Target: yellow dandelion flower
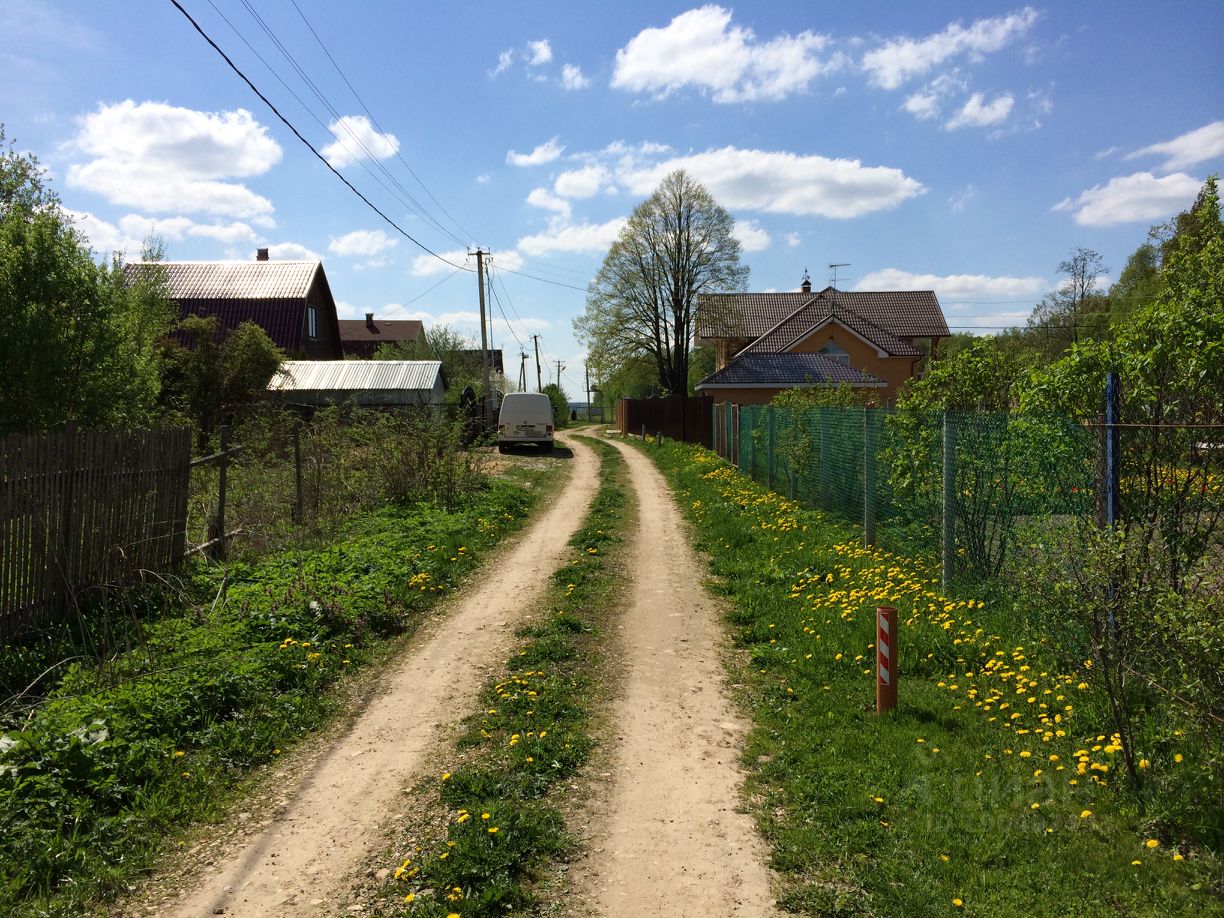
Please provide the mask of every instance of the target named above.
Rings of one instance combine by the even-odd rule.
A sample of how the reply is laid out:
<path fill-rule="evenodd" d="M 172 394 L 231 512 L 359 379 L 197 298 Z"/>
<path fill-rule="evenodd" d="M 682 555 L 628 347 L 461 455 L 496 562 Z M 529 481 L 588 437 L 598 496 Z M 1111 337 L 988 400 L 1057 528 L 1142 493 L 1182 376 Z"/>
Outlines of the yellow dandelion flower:
<path fill-rule="evenodd" d="M 1145 846 L 1150 849 L 1154 849 L 1159 847 L 1159 841 L 1155 839 L 1149 839 L 1145 842 Z"/>
<path fill-rule="evenodd" d="M 1085 809 L 1080 814 L 1080 819 L 1085 819 L 1090 818 L 1093 814 L 1091 810 Z"/>

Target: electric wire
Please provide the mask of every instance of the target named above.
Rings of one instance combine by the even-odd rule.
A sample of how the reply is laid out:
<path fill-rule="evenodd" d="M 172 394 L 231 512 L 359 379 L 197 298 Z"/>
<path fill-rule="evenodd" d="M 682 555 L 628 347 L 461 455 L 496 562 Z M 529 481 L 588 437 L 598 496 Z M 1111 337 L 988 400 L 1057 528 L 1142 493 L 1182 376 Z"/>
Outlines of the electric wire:
<path fill-rule="evenodd" d="M 258 12 L 249 0 L 240 0 L 255 22 L 332 117 L 334 126 L 326 126 L 336 137 L 337 141 L 343 142 L 339 132 L 343 131 L 365 157 L 355 157 L 356 162 L 393 197 L 428 221 L 433 227 L 462 246 L 466 243 L 429 214 L 425 207 L 390 173 L 380 159 L 355 132 L 344 117 L 300 64 L 275 32 Z M 393 184 L 404 197 L 398 195 L 369 168 L 367 160 Z"/>
<path fill-rule="evenodd" d="M 447 282 L 466 269 L 458 269 L 451 272 L 441 280 L 431 286 L 421 293 L 414 297 L 399 305 L 394 309 L 387 312 L 382 318 L 387 318 L 401 312 L 409 306 L 417 302 Z"/>
<path fill-rule="evenodd" d="M 348 78 L 298 4 L 296 0 L 290 0 L 304 23 L 316 40 L 322 50 L 376 129 L 381 133 L 386 133 Z M 468 237 L 469 242 L 476 236 L 463 226 L 442 204 L 434 195 L 403 156 L 397 148 L 396 156 L 428 196 L 454 225 L 458 229 Z M 468 244 L 453 236 L 461 244 Z"/>
<path fill-rule="evenodd" d="M 184 16 L 199 34 L 273 113 L 326 167 L 373 211 L 401 235 L 423 251 L 453 268 L 460 270 L 472 270 L 456 264 L 422 243 L 400 226 L 378 207 L 346 178 L 323 156 L 255 85 L 204 30 L 178 0 L 170 0 L 171 4 Z"/>

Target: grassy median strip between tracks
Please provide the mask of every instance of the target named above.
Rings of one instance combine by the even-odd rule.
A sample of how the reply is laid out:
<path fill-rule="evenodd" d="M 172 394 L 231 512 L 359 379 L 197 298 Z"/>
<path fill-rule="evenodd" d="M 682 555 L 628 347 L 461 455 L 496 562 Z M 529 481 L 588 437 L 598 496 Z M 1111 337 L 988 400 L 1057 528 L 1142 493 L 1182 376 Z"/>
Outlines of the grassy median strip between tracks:
<path fill-rule="evenodd" d="M 422 782 L 411 801 L 406 834 L 396 846 L 388 882 L 377 891 L 380 912 L 416 916 L 497 916 L 538 905 L 536 886 L 551 865 L 576 851 L 565 824 L 566 793 L 575 774 L 587 761 L 595 744 L 593 721 L 608 640 L 602 629 L 605 614 L 616 606 L 620 576 L 618 554 L 632 516 L 622 461 L 613 446 L 587 439 L 601 457 L 600 485 L 585 523 L 570 540 L 571 556 L 552 574 L 550 587 L 538 613 L 518 633 L 521 642 L 501 672 L 481 689 L 481 710 L 467 717 L 453 750 L 442 759 L 441 771 Z"/>
<path fill-rule="evenodd" d="M 1042 640 L 1003 598 L 942 597 L 931 565 L 863 546 L 860 536 L 826 515 L 806 510 L 754 483 L 708 451 L 684 444 L 644 445 L 667 476 L 707 556 L 716 589 L 726 596 L 737 653 L 735 679 L 755 722 L 745 753 L 749 798 L 780 878 L 779 905 L 798 913 L 823 916 L 964 914 L 1054 916 L 1221 914 L 1220 858 L 1166 830 L 1157 814 L 1144 814 L 1121 785 L 1119 748 L 1083 671 L 1062 672 Z M 900 709 L 888 717 L 874 714 L 875 609 L 892 604 L 899 612 Z M 1169 741 L 1144 767 L 1174 775 L 1197 766 L 1194 738 L 1170 728 Z"/>

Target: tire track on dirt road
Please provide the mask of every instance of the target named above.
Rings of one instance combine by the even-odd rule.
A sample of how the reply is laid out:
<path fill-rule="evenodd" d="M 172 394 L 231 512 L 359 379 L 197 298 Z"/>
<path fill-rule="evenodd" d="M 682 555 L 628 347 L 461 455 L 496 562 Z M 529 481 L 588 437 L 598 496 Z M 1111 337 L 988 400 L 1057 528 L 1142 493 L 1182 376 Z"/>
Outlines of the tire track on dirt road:
<path fill-rule="evenodd" d="M 615 737 L 606 812 L 594 814 L 588 854 L 574 870 L 571 887 L 603 916 L 763 916 L 776 914 L 764 847 L 749 816 L 737 811 L 742 775 L 737 763 L 748 726 L 726 698 L 720 654 L 725 645 L 718 607 L 702 586 L 707 573 L 692 549 L 684 521 L 665 480 L 648 458 L 631 446 L 615 442 L 626 461 L 639 503 L 639 524 L 629 565 L 635 576 L 628 593 L 619 649 L 625 660 L 625 682 L 608 718 Z"/>
<path fill-rule="evenodd" d="M 540 595 L 568 549 L 568 540 L 584 519 L 597 485 L 598 459 L 591 449 L 566 439 L 574 454 L 572 474 L 555 502 L 505 550 L 495 555 L 445 613 L 432 618 L 402 657 L 380 676 L 378 694 L 366 704 L 347 731 L 327 750 L 306 765 L 296 784 L 283 793 L 286 803 L 259 832 L 249 835 L 205 872 L 197 887 L 175 902 L 145 911 L 177 918 L 199 918 L 219 914 L 239 918 L 302 916 L 343 910 L 345 898 L 364 857 L 383 843 L 383 823 L 394 812 L 399 795 L 438 740 L 438 728 L 470 710 L 489 668 L 500 663 L 513 646 L 515 624 Z"/>

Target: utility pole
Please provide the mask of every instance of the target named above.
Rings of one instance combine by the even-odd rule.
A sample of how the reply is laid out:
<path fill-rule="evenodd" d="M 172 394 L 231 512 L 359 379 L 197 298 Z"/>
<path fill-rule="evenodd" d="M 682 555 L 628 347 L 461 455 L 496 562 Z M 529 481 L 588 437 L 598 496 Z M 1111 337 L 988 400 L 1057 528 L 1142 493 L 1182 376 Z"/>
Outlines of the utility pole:
<path fill-rule="evenodd" d="M 486 431 L 492 428 L 492 415 L 493 401 L 490 390 L 490 375 L 488 342 L 485 319 L 486 313 L 483 257 L 486 253 L 478 247 L 474 253 L 469 251 L 469 255 L 475 254 L 477 261 L 477 265 L 481 334 L 482 354 L 483 414 Z"/>
<path fill-rule="evenodd" d="M 542 391 L 542 379 L 538 342 L 539 334 L 531 336 L 533 337 L 535 353 L 535 361 L 537 373 L 537 392 Z"/>
<path fill-rule="evenodd" d="M 528 355 L 521 350 L 520 353 L 520 363 L 519 390 L 525 393 L 527 388 L 526 377 L 525 362 Z"/>
<path fill-rule="evenodd" d="M 587 418 L 588 422 L 590 422 L 592 418 L 591 391 L 589 372 L 589 367 L 584 363 L 585 380 L 586 388 Z"/>
<path fill-rule="evenodd" d="M 555 361 L 557 368 L 557 387 L 560 391 L 560 385 L 561 373 L 565 365 L 559 360 Z"/>

